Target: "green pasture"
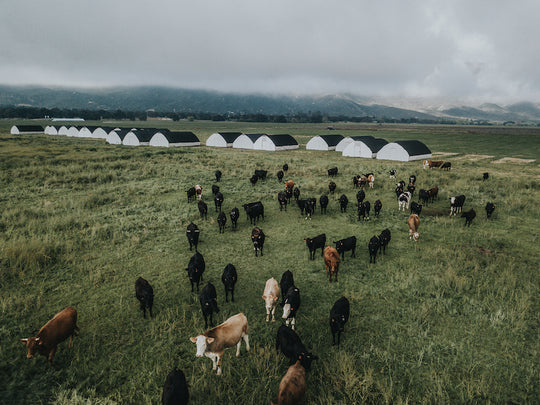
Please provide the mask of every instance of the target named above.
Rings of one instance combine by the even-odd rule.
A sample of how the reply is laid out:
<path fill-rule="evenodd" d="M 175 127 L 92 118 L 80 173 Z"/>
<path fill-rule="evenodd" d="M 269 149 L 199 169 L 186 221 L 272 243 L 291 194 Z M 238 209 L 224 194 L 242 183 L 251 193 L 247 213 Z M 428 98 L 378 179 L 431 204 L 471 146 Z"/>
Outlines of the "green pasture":
<path fill-rule="evenodd" d="M 328 132 L 326 125 L 211 122 L 123 122 L 110 125 L 167 127 L 178 130 L 192 130 L 203 141 L 216 130 L 291 134 L 301 142 L 300 150 L 279 152 L 238 151 L 229 149 L 128 147 L 107 145 L 104 141 L 41 135 L 9 136 L 10 121 L 0 121 L 0 404 L 158 404 L 166 374 L 176 365 L 186 373 L 192 404 L 267 404 L 276 399 L 279 383 L 289 364 L 274 348 L 275 333 L 282 320 L 267 324 L 262 294 L 266 280 L 291 270 L 303 298 L 296 325 L 303 342 L 319 357 L 307 375 L 306 404 L 409 403 L 539 403 L 539 343 L 540 129 L 529 128 L 371 125 L 335 123 L 333 133 L 380 136 L 388 140 L 418 139 L 426 143 L 438 159 L 452 161 L 452 171 L 424 170 L 420 161 L 404 163 L 341 157 L 337 152 L 306 152 L 304 145 L 311 136 Z M 199 250 L 207 261 L 203 285 L 210 280 L 218 290 L 218 323 L 241 311 L 249 320 L 251 351 L 236 358 L 232 348 L 224 354 L 221 377 L 213 373 L 210 358 L 195 358 L 195 346 L 188 338 L 204 331 L 204 323 L 196 292 L 192 293 L 185 269 L 191 256 L 184 230 L 192 220 L 202 229 Z M 78 310 L 80 333 L 70 349 L 62 342 L 51 367 L 42 355 L 30 360 L 18 339 L 33 336 L 53 315 L 70 304 Z M 306 220 L 295 206 L 280 213 L 276 196 L 283 187 L 274 176 L 285 162 L 291 167 L 285 178 L 295 180 L 304 198 L 328 193 L 327 168 L 339 167 L 336 196 L 331 196 L 327 215 Z M 396 180 L 405 180 L 415 173 L 418 188 L 439 187 L 439 200 L 423 209 L 418 243 L 408 240 L 407 212 L 398 211 L 394 191 Z M 329 242 L 355 234 L 358 240 L 356 259 L 347 254 L 339 269 L 338 283 L 328 283 L 321 256 L 310 262 L 304 239 L 325 232 Z M 375 172 L 375 189 L 366 189 L 367 201 L 382 200 L 381 216 L 362 223 L 357 220 L 352 175 Z M 224 172 L 220 185 L 226 213 L 236 205 L 241 211 L 238 230 L 219 234 L 211 193 L 216 168 Z M 265 204 L 265 220 L 258 223 L 267 236 L 263 257 L 255 257 L 250 238 L 251 228 L 240 205 L 260 200 Z M 331 305 L 344 294 L 351 302 L 351 316 L 340 346 L 332 346 L 328 318 Z M 141 275 L 155 288 L 154 319 L 143 319 L 134 294 L 134 282 Z M 478 214 L 471 227 L 464 227 L 464 218 L 449 217 L 449 196 L 466 194 L 465 211 L 473 207 Z M 370 265 L 367 242 L 387 227 L 393 235 L 386 254 Z M 239 274 L 234 303 L 225 303 L 221 273 L 228 262 L 235 265 Z M 196 202 L 187 202 L 185 190 L 200 183 L 209 209 L 208 220 L 200 220 Z M 256 168 L 269 170 L 269 179 L 252 186 L 248 179 Z M 349 197 L 348 213 L 340 213 L 336 198 L 343 193 Z M 489 200 L 497 206 L 489 221 L 483 207 Z M 399 170 L 395 181 L 387 176 L 391 167 Z M 482 181 L 482 172 L 490 172 L 490 180 Z"/>

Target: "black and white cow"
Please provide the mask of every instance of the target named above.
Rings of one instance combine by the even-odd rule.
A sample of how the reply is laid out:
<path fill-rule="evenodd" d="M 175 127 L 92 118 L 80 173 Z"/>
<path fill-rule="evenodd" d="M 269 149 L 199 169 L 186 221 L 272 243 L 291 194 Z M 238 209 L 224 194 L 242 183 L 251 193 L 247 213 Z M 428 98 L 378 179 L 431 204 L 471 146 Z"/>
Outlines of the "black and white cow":
<path fill-rule="evenodd" d="M 162 396 L 162 405 L 187 405 L 189 401 L 189 393 L 186 378 L 182 370 L 175 368 L 167 375 L 163 389 Z"/>
<path fill-rule="evenodd" d="M 413 184 L 413 185 L 415 184 L 417 179 L 415 175 L 411 175 L 409 178 L 409 184 Z"/>
<path fill-rule="evenodd" d="M 295 327 L 295 321 L 296 315 L 301 303 L 300 296 L 300 292 L 298 288 L 293 285 L 288 290 L 286 294 L 283 309 L 283 314 L 282 318 L 286 320 L 286 324 L 288 327 L 290 323 L 293 331 Z"/>
<path fill-rule="evenodd" d="M 201 308 L 205 322 L 205 330 L 208 326 L 208 317 L 212 328 L 214 324 L 213 319 L 213 313 L 219 313 L 219 309 L 217 303 L 217 295 L 215 287 L 212 283 L 208 282 L 203 288 L 200 293 L 199 298 Z"/>
<path fill-rule="evenodd" d="M 370 240 L 368 244 L 368 248 L 370 257 L 370 263 L 376 263 L 376 258 L 380 245 L 380 241 L 378 237 L 377 236 L 373 236 Z"/>
<path fill-rule="evenodd" d="M 280 191 L 278 194 L 278 200 L 280 207 L 280 211 L 284 210 L 283 209 L 287 210 L 287 205 L 288 201 L 286 193 L 284 191 Z"/>
<path fill-rule="evenodd" d="M 135 283 L 135 289 L 136 297 L 140 303 L 140 308 L 143 312 L 143 318 L 146 318 L 146 309 L 150 310 L 149 311 L 150 317 L 153 317 L 152 308 L 153 307 L 154 295 L 152 286 L 150 285 L 148 281 L 141 277 L 139 277 Z"/>
<path fill-rule="evenodd" d="M 323 194 L 320 198 L 319 201 L 321 209 L 321 214 L 325 213 L 327 212 L 327 208 L 329 201 L 329 199 L 327 195 Z"/>
<path fill-rule="evenodd" d="M 238 278 L 236 269 L 233 264 L 230 263 L 224 268 L 221 279 L 224 286 L 226 298 L 226 302 L 229 302 L 228 297 L 229 291 L 231 294 L 231 301 L 234 302 L 234 288 Z"/>
<path fill-rule="evenodd" d="M 310 260 L 314 260 L 315 258 L 315 253 L 316 249 L 320 248 L 321 250 L 321 256 L 323 256 L 326 242 L 326 234 L 323 233 L 313 238 L 308 238 L 304 239 L 309 250 L 309 256 Z"/>
<path fill-rule="evenodd" d="M 219 228 L 219 233 L 224 233 L 227 220 L 226 214 L 222 211 L 218 214 L 217 221 Z"/>
<path fill-rule="evenodd" d="M 494 212 L 495 206 L 493 203 L 489 202 L 488 202 L 485 207 L 486 212 L 487 216 L 487 218 L 490 218 L 493 212 Z"/>
<path fill-rule="evenodd" d="M 476 216 L 476 213 L 474 209 L 472 207 L 469 211 L 462 213 L 461 217 L 464 217 L 465 219 L 465 226 L 470 226 L 473 220 Z"/>
<path fill-rule="evenodd" d="M 409 203 L 411 198 L 411 194 L 408 192 L 403 192 L 399 195 L 398 200 L 398 210 L 401 210 L 403 207 L 403 212 L 404 210 L 409 208 Z"/>
<path fill-rule="evenodd" d="M 203 256 L 197 251 L 190 259 L 188 265 L 186 269 L 191 285 L 192 291 L 193 293 L 193 288 L 195 283 L 197 286 L 197 291 L 199 291 L 199 284 L 202 279 L 202 276 L 205 270 L 205 262 Z"/>
<path fill-rule="evenodd" d="M 344 262 L 345 252 L 350 250 L 351 252 L 351 257 L 355 257 L 355 252 L 356 244 L 357 240 L 355 236 L 353 236 L 333 242 L 335 245 L 337 251 L 340 255 Z"/>
<path fill-rule="evenodd" d="M 398 169 L 392 169 L 389 171 L 390 177 L 391 179 L 395 179 L 396 178 L 397 170 Z"/>
<path fill-rule="evenodd" d="M 379 199 L 375 201 L 374 206 L 374 212 L 376 217 L 378 217 L 382 208 L 382 203 Z"/>
<path fill-rule="evenodd" d="M 414 201 L 412 201 L 410 205 L 410 212 L 415 214 L 420 215 L 423 206 Z"/>
<path fill-rule="evenodd" d="M 384 254 L 385 254 L 386 245 L 387 246 L 391 239 L 391 231 L 387 228 L 383 230 L 379 236 L 380 249 L 383 255 Z"/>
<path fill-rule="evenodd" d="M 336 301 L 330 311 L 330 326 L 332 334 L 332 345 L 335 345 L 335 337 L 337 333 L 337 344 L 340 345 L 340 337 L 342 332 L 344 332 L 344 327 L 348 320 L 350 311 L 350 305 L 348 300 L 346 297 L 342 297 Z"/>
<path fill-rule="evenodd" d="M 358 220 L 365 220 L 363 221 L 369 220 L 369 216 L 371 205 L 369 201 L 365 201 L 358 205 Z"/>
<path fill-rule="evenodd" d="M 232 229 L 236 229 L 237 225 L 237 222 L 239 218 L 239 209 L 236 207 L 235 207 L 230 211 L 229 216 L 230 216 Z"/>
<path fill-rule="evenodd" d="M 280 304 L 283 307 L 285 303 L 285 297 L 290 287 L 294 286 L 294 279 L 293 275 L 291 271 L 287 270 L 282 275 L 280 282 L 281 296 L 282 300 Z"/>
<path fill-rule="evenodd" d="M 340 209 L 342 213 L 346 211 L 348 203 L 348 199 L 346 195 L 344 194 L 342 195 L 341 195 L 339 199 Z"/>
<path fill-rule="evenodd" d="M 450 217 L 451 215 L 455 215 L 460 212 L 461 212 L 466 198 L 464 195 L 459 195 L 454 197 L 450 197 Z"/>
<path fill-rule="evenodd" d="M 293 364 L 299 360 L 304 369 L 309 370 L 312 361 L 318 359 L 318 357 L 307 350 L 307 349 L 295 331 L 282 324 L 278 329 L 276 339 L 275 347 L 277 352 L 281 349 L 282 353 L 290 360 L 290 364 Z"/>
<path fill-rule="evenodd" d="M 207 219 L 207 215 L 208 207 L 206 203 L 202 200 L 199 200 L 198 203 L 198 208 L 200 215 L 201 218 Z"/>
<path fill-rule="evenodd" d="M 265 240 L 265 234 L 260 228 L 256 227 L 252 229 L 251 239 L 253 244 L 256 257 L 258 256 L 258 255 L 259 250 L 262 257 L 263 255 L 263 248 Z"/>
<path fill-rule="evenodd" d="M 192 222 L 187 226 L 186 233 L 186 235 L 189 243 L 190 249 L 191 252 L 193 246 L 194 246 L 196 251 L 197 251 L 197 246 L 198 244 L 200 231 L 197 225 Z"/>
<path fill-rule="evenodd" d="M 217 192 L 214 197 L 215 207 L 216 212 L 221 211 L 224 198 L 222 193 L 221 192 Z"/>

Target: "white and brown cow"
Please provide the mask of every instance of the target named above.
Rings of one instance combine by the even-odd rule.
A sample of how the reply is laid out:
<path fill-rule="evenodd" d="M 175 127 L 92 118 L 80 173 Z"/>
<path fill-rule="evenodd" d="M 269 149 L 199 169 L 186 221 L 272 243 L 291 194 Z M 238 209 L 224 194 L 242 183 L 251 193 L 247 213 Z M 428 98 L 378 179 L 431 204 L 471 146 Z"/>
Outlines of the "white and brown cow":
<path fill-rule="evenodd" d="M 423 168 L 426 169 L 428 168 L 431 169 L 435 167 L 439 167 L 445 162 L 441 161 L 436 161 L 428 160 L 424 160 L 423 163 Z"/>
<path fill-rule="evenodd" d="M 202 186 L 198 184 L 194 186 L 196 192 L 197 200 L 201 200 L 202 198 Z"/>
<path fill-rule="evenodd" d="M 266 322 L 270 322 L 269 321 L 270 312 L 272 315 L 272 322 L 276 321 L 275 320 L 275 312 L 277 304 L 278 299 L 280 295 L 280 290 L 277 281 L 273 278 L 267 280 L 262 298 L 265 300 L 266 312 L 267 313 L 266 318 Z"/>
<path fill-rule="evenodd" d="M 209 330 L 190 339 L 197 347 L 196 356 L 201 357 L 205 356 L 211 359 L 213 363 L 213 370 L 217 370 L 217 375 L 221 375 L 221 362 L 225 349 L 232 347 L 236 345 L 237 349 L 236 354 L 237 358 L 240 354 L 240 349 L 242 338 L 245 342 L 247 351 L 250 351 L 248 333 L 249 335 L 248 321 L 246 317 L 242 312 L 229 318 L 221 324 Z"/>
<path fill-rule="evenodd" d="M 416 214 L 411 214 L 408 219 L 409 233 L 409 237 L 410 239 L 414 239 L 414 241 L 418 241 L 419 235 L 418 229 L 419 225 L 419 216 Z"/>

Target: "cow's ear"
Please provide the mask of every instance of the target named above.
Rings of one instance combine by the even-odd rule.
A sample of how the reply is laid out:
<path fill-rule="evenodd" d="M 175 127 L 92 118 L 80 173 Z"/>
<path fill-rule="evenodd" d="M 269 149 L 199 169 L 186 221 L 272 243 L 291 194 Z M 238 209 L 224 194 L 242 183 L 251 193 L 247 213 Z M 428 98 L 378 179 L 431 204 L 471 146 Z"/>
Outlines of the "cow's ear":
<path fill-rule="evenodd" d="M 213 343 L 215 339 L 211 337 L 208 337 L 207 340 L 207 342 L 211 344 L 212 343 Z"/>
<path fill-rule="evenodd" d="M 262 298 L 263 299 L 265 300 L 266 299 L 266 295 L 263 295 Z"/>
<path fill-rule="evenodd" d="M 190 341 L 194 343 L 198 342 L 197 341 L 197 338 L 195 337 L 190 337 Z"/>
<path fill-rule="evenodd" d="M 24 339 L 20 339 L 20 342 L 24 344 L 28 344 L 27 343 L 29 339 L 27 338 L 22 338 Z"/>
<path fill-rule="evenodd" d="M 36 342 L 38 342 L 38 346 L 42 346 L 43 344 L 43 342 L 37 339 L 36 338 Z"/>
<path fill-rule="evenodd" d="M 278 296 L 274 297 L 274 301 L 277 301 L 278 297 L 276 297 Z"/>

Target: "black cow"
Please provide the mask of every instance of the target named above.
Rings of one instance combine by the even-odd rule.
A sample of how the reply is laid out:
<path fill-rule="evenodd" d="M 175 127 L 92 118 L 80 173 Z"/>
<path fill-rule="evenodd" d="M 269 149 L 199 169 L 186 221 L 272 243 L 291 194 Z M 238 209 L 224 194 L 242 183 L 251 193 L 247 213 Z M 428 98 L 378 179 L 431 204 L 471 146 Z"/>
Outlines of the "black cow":
<path fill-rule="evenodd" d="M 366 197 L 365 192 L 363 189 L 361 189 L 357 192 L 356 196 L 358 205 L 359 204 L 360 204 L 364 201 L 365 197 Z"/>
<path fill-rule="evenodd" d="M 263 249 L 265 238 L 265 234 L 260 228 L 256 227 L 252 230 L 251 238 L 253 243 L 256 257 L 258 256 L 258 252 L 260 251 L 262 257 L 263 255 Z"/>
<path fill-rule="evenodd" d="M 287 270 L 282 275 L 280 282 L 280 288 L 282 293 L 281 296 L 282 300 L 280 304 L 282 306 L 284 306 L 285 300 L 285 296 L 290 287 L 294 286 L 294 279 L 293 275 L 291 271 Z"/>
<path fill-rule="evenodd" d="M 306 203 L 307 200 L 305 199 L 299 199 L 295 201 L 298 207 L 301 211 L 301 215 L 305 215 L 304 214 Z"/>
<path fill-rule="evenodd" d="M 154 296 L 152 287 L 149 282 L 141 277 L 139 277 L 135 283 L 135 291 L 136 297 L 140 303 L 140 308 L 143 312 L 143 318 L 146 318 L 146 309 L 148 308 L 151 317 L 153 317 L 152 309 L 153 305 Z"/>
<path fill-rule="evenodd" d="M 334 194 L 335 191 L 337 186 L 335 182 L 332 181 L 330 182 L 328 187 L 329 187 L 330 194 Z"/>
<path fill-rule="evenodd" d="M 215 207 L 216 212 L 221 211 L 224 198 L 222 193 L 221 192 L 217 192 L 214 197 Z"/>
<path fill-rule="evenodd" d="M 188 189 L 186 193 L 187 193 L 187 198 L 188 202 L 194 200 L 196 197 L 196 192 L 195 187 L 192 187 Z"/>
<path fill-rule="evenodd" d="M 451 162 L 445 162 L 441 165 L 440 169 L 443 170 L 447 171 L 451 170 Z"/>
<path fill-rule="evenodd" d="M 194 282 L 197 286 L 197 291 L 199 291 L 199 284 L 202 280 L 202 276 L 205 270 L 205 262 L 203 256 L 197 251 L 190 259 L 186 271 L 188 272 L 188 276 L 190 280 L 192 291 L 193 293 Z"/>
<path fill-rule="evenodd" d="M 337 175 L 338 173 L 338 169 L 337 167 L 333 167 L 333 168 L 328 169 L 328 175 L 331 177 L 333 177 Z"/>
<path fill-rule="evenodd" d="M 383 230 L 379 236 L 380 250 L 381 250 L 384 255 L 386 247 L 390 241 L 391 239 L 391 233 L 389 229 L 387 228 Z"/>
<path fill-rule="evenodd" d="M 237 222 L 239 218 L 239 211 L 237 207 L 234 207 L 229 214 L 230 216 L 232 229 L 236 229 L 237 225 Z"/>
<path fill-rule="evenodd" d="M 283 165 L 282 168 L 284 172 L 287 172 L 289 168 L 288 164 L 287 163 Z"/>
<path fill-rule="evenodd" d="M 365 201 L 358 205 L 358 220 L 363 219 L 364 221 L 369 220 L 369 215 L 371 206 L 369 201 Z"/>
<path fill-rule="evenodd" d="M 328 196 L 327 196 L 324 194 L 320 197 L 319 201 L 321 209 L 321 214 L 326 213 L 327 211 L 328 202 L 329 202 Z"/>
<path fill-rule="evenodd" d="M 489 202 L 488 202 L 485 207 L 486 212 L 487 216 L 489 219 L 494 211 L 495 207 L 493 203 Z"/>
<path fill-rule="evenodd" d="M 346 195 L 344 194 L 340 196 L 339 200 L 340 208 L 341 212 L 346 212 L 347 207 L 348 203 L 348 199 Z"/>
<path fill-rule="evenodd" d="M 227 220 L 226 214 L 222 211 L 218 214 L 217 221 L 219 228 L 219 233 L 224 233 Z"/>
<path fill-rule="evenodd" d="M 355 236 L 352 236 L 345 239 L 338 240 L 333 242 L 335 244 L 337 252 L 339 253 L 344 262 L 345 252 L 350 250 L 352 251 L 351 256 L 351 257 L 355 257 L 355 255 L 356 241 L 357 241 Z"/>
<path fill-rule="evenodd" d="M 415 184 L 417 179 L 415 175 L 411 175 L 409 178 L 409 184 L 415 185 L 413 184 Z"/>
<path fill-rule="evenodd" d="M 459 212 L 461 212 L 466 198 L 464 195 L 458 195 L 460 196 L 450 197 L 450 215 L 455 215 Z"/>
<path fill-rule="evenodd" d="M 202 200 L 199 200 L 198 203 L 198 208 L 201 218 L 207 219 L 207 215 L 208 207 L 206 203 Z"/>
<path fill-rule="evenodd" d="M 283 309 L 283 319 L 286 319 L 286 325 L 291 324 L 293 331 L 295 327 L 295 322 L 296 314 L 299 308 L 301 303 L 300 296 L 300 292 L 298 288 L 293 285 L 288 290 L 286 294 Z"/>
<path fill-rule="evenodd" d="M 408 192 L 412 195 L 411 196 L 413 195 L 416 188 L 416 186 L 412 183 L 410 183 L 407 188 Z"/>
<path fill-rule="evenodd" d="M 194 246 L 196 251 L 197 251 L 197 247 L 199 239 L 199 236 L 200 232 L 198 226 L 192 222 L 187 226 L 186 234 L 190 247 L 190 251 L 192 250 L 192 246 Z"/>
<path fill-rule="evenodd" d="M 259 179 L 257 175 L 256 176 L 255 174 L 250 177 L 250 181 L 253 186 L 257 183 L 258 179 Z"/>
<path fill-rule="evenodd" d="M 284 175 L 284 174 L 283 170 L 279 170 L 277 173 L 277 178 L 280 183 L 282 182 Z"/>
<path fill-rule="evenodd" d="M 294 187 L 293 194 L 295 200 L 298 200 L 300 195 L 300 191 L 298 187 Z"/>
<path fill-rule="evenodd" d="M 252 203 L 244 204 L 243 207 L 244 208 L 248 218 L 249 218 L 251 224 L 255 225 L 260 216 L 264 221 L 264 207 L 263 205 L 260 201 Z"/>
<path fill-rule="evenodd" d="M 255 175 L 261 180 L 265 180 L 267 176 L 267 171 L 265 170 L 255 170 L 254 175 Z"/>
<path fill-rule="evenodd" d="M 377 216 L 378 217 L 382 208 L 382 202 L 380 200 L 376 200 L 374 204 L 374 210 L 375 216 Z"/>
<path fill-rule="evenodd" d="M 219 182 L 222 176 L 222 172 L 220 170 L 216 170 L 215 173 L 216 182 Z"/>
<path fill-rule="evenodd" d="M 285 193 L 287 197 L 288 202 L 290 203 L 290 201 L 293 196 L 293 190 L 289 188 L 288 187 L 285 191 Z"/>
<path fill-rule="evenodd" d="M 419 200 L 420 201 L 427 206 L 430 200 L 430 195 L 429 191 L 424 189 L 420 189 L 419 192 L 418 196 Z"/>
<path fill-rule="evenodd" d="M 466 219 L 465 222 L 465 226 L 470 226 L 473 220 L 476 216 L 476 213 L 474 209 L 472 207 L 469 211 L 462 213 L 461 217 L 463 217 Z"/>
<path fill-rule="evenodd" d="M 391 178 L 395 179 L 397 173 L 397 169 L 392 169 L 389 171 L 390 177 Z"/>
<path fill-rule="evenodd" d="M 162 405 L 187 405 L 189 401 L 189 393 L 186 378 L 182 370 L 179 370 L 175 367 L 167 376 L 163 389 L 162 396 Z"/>
<path fill-rule="evenodd" d="M 330 326 L 333 338 L 332 345 L 335 345 L 335 336 L 337 333 L 337 344 L 340 345 L 340 337 L 342 332 L 344 332 L 344 327 L 348 320 L 350 311 L 350 307 L 348 299 L 346 297 L 342 297 L 336 301 L 330 311 Z"/>
<path fill-rule="evenodd" d="M 299 361 L 305 370 L 309 370 L 311 366 L 312 361 L 318 359 L 318 357 L 307 350 L 307 349 L 295 331 L 282 324 L 278 329 L 276 339 L 275 348 L 278 353 L 281 348 L 281 352 L 290 360 L 291 365 L 298 361 Z"/>
<path fill-rule="evenodd" d="M 221 279 L 225 289 L 226 301 L 228 303 L 228 296 L 229 290 L 231 293 L 231 301 L 234 302 L 234 288 L 237 281 L 237 272 L 235 266 L 229 263 L 224 269 Z"/>
<path fill-rule="evenodd" d="M 417 203 L 417 202 L 412 201 L 410 205 L 410 212 L 415 214 L 420 215 L 422 210 L 422 205 Z"/>
<path fill-rule="evenodd" d="M 287 205 L 288 201 L 286 193 L 284 191 L 280 191 L 278 194 L 278 200 L 280 207 L 280 211 L 284 210 L 283 209 L 287 210 Z"/>
<path fill-rule="evenodd" d="M 213 319 L 213 313 L 219 313 L 219 309 L 217 303 L 217 295 L 215 287 L 209 281 L 203 288 L 200 293 L 199 298 L 200 303 L 205 322 L 205 330 L 208 326 L 208 317 L 210 320 L 210 325 L 212 328 L 214 324 Z"/>
<path fill-rule="evenodd" d="M 212 188 L 212 192 L 214 195 L 220 191 L 220 187 L 214 184 L 213 186 L 212 184 L 211 190 Z"/>
<path fill-rule="evenodd" d="M 316 199 L 314 198 L 309 198 L 305 200 L 304 211 L 305 209 L 306 219 L 309 218 L 311 219 L 316 207 Z"/>
<path fill-rule="evenodd" d="M 326 236 L 324 233 L 312 238 L 308 238 L 304 239 L 309 250 L 309 256 L 310 260 L 314 260 L 315 258 L 315 253 L 316 249 L 320 248 L 321 250 L 321 256 L 325 255 L 324 254 L 324 250 L 326 242 Z"/>
<path fill-rule="evenodd" d="M 484 181 L 489 179 L 489 174 L 488 172 L 484 172 L 483 175 L 483 179 Z"/>
<path fill-rule="evenodd" d="M 376 263 L 376 258 L 378 250 L 379 250 L 380 244 L 379 238 L 377 236 L 373 236 L 370 240 L 368 244 L 368 248 L 370 256 L 370 263 Z"/>

